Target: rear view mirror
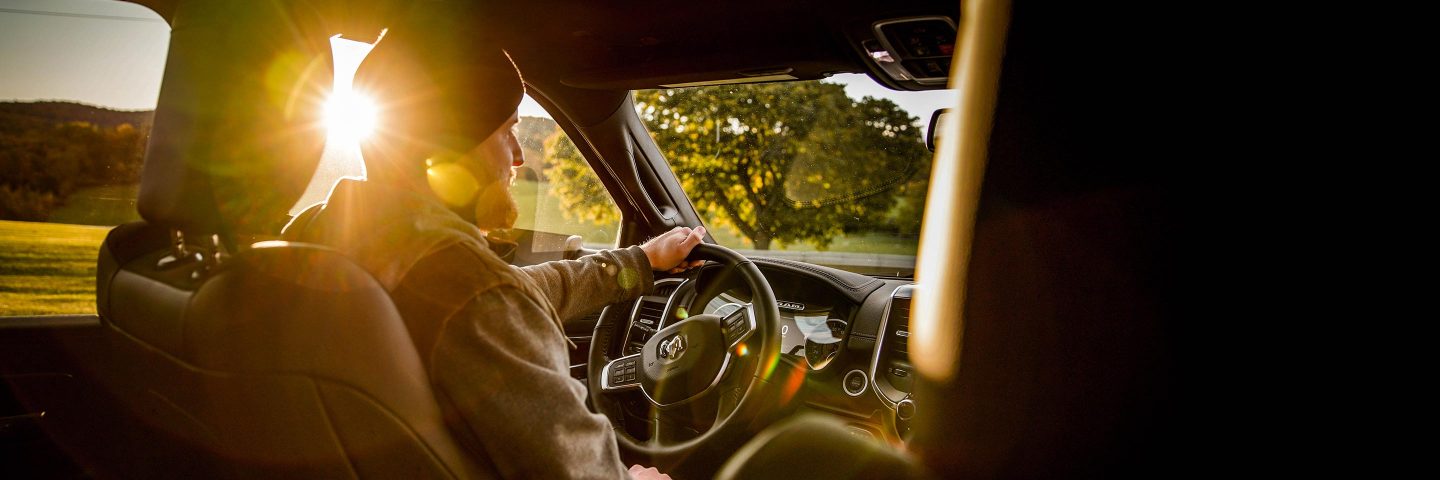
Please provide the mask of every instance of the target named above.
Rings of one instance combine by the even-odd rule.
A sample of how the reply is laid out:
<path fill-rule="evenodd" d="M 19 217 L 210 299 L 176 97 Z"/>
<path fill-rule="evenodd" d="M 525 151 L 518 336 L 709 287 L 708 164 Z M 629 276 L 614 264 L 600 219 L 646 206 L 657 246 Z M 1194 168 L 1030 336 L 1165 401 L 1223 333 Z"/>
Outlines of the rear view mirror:
<path fill-rule="evenodd" d="M 948 118 L 951 114 L 951 109 L 947 108 L 937 109 L 932 115 L 927 130 L 925 138 L 925 144 L 928 150 L 935 152 L 937 143 L 937 137 L 942 119 Z"/>

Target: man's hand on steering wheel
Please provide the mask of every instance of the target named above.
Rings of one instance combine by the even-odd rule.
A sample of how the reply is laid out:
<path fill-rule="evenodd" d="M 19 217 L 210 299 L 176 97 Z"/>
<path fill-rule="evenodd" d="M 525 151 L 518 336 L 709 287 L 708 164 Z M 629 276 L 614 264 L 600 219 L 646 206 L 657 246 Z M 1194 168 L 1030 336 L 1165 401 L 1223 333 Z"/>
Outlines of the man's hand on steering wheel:
<path fill-rule="evenodd" d="M 706 232 L 705 228 L 701 226 L 693 229 L 686 227 L 677 227 L 665 233 L 653 238 L 641 245 L 653 270 L 671 273 L 677 273 L 702 265 L 704 260 L 684 261 L 694 247 L 701 243 Z"/>

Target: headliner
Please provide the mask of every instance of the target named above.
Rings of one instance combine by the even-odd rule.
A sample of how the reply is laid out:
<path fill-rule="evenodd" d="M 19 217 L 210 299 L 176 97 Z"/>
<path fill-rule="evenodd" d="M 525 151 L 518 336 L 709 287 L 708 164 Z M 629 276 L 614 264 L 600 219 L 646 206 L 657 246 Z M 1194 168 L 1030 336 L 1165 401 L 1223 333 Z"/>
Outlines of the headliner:
<path fill-rule="evenodd" d="M 871 73 L 857 44 L 857 37 L 868 36 L 870 25 L 877 20 L 922 15 L 943 15 L 958 19 L 959 1 L 933 1 L 880 2 L 855 0 L 808 0 L 789 2 L 745 0 L 718 3 L 635 0 L 620 2 L 597 2 L 581 0 L 533 0 L 525 2 L 496 2 L 480 7 L 484 18 L 476 18 L 475 25 L 507 48 L 530 80 L 585 89 L 626 90 L 653 88 L 661 85 L 746 77 L 787 69 L 789 75 L 802 79 L 819 79 L 835 73 Z M 333 12 L 338 25 L 369 23 L 349 21 L 358 15 L 353 2 L 316 1 L 317 9 Z M 133 0 L 172 20 L 178 0 Z M 919 85 L 898 85 L 879 75 L 876 81 L 896 89 L 921 89 Z M 348 37 L 367 38 L 373 33 L 343 31 Z"/>

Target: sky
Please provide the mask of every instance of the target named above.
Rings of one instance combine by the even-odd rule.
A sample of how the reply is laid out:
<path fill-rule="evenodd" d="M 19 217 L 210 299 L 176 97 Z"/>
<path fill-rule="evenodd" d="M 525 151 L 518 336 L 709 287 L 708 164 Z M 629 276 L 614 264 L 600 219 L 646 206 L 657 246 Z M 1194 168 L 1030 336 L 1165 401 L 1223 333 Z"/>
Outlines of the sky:
<path fill-rule="evenodd" d="M 0 101 L 66 100 L 124 110 L 146 110 L 154 108 L 158 96 L 170 32 L 169 26 L 154 12 L 142 6 L 114 1 L 88 0 L 0 0 Z"/>

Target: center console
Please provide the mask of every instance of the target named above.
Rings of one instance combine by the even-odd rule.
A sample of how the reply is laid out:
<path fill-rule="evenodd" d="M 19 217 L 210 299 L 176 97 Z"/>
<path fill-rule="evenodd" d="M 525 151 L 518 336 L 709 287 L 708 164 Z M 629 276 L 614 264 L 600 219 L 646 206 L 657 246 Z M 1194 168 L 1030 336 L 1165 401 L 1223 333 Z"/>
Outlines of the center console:
<path fill-rule="evenodd" d="M 903 437 L 908 433 L 910 420 L 914 417 L 916 406 L 911 396 L 915 380 L 915 372 L 909 356 L 911 303 L 914 289 L 914 285 L 904 285 L 897 288 L 889 299 L 879 332 L 876 349 L 869 374 L 873 390 L 883 403 L 896 411 L 898 433 Z"/>

